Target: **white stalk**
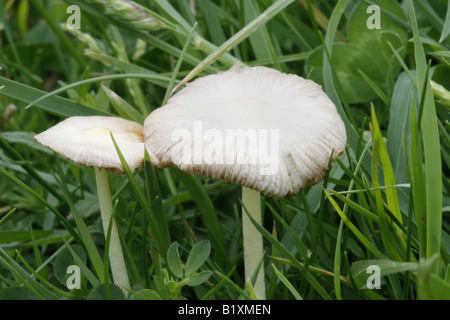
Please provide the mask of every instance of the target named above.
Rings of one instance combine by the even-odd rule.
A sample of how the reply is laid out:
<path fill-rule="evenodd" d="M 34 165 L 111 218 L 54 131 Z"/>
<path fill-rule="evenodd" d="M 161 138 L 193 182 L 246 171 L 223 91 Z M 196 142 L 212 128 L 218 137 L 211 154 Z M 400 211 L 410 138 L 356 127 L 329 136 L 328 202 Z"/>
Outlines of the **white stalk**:
<path fill-rule="evenodd" d="M 112 223 L 110 240 L 109 255 L 111 270 L 113 277 L 114 284 L 118 285 L 126 294 L 128 289 L 130 289 L 130 283 L 120 241 L 117 226 L 113 218 Z M 95 169 L 95 173 L 100 209 L 103 227 L 106 240 L 106 237 L 113 210 L 112 202 L 108 178 L 108 172 L 104 169 L 96 167 Z"/>
<path fill-rule="evenodd" d="M 246 282 L 252 277 L 260 262 L 263 258 L 263 239 L 261 233 L 254 227 L 243 207 L 242 217 L 244 252 L 245 278 Z M 251 216 L 258 224 L 262 224 L 260 192 L 242 186 L 242 200 L 243 204 Z M 255 292 L 259 299 L 266 300 L 265 292 L 264 269 L 264 264 L 262 264 L 256 279 L 254 287 Z"/>

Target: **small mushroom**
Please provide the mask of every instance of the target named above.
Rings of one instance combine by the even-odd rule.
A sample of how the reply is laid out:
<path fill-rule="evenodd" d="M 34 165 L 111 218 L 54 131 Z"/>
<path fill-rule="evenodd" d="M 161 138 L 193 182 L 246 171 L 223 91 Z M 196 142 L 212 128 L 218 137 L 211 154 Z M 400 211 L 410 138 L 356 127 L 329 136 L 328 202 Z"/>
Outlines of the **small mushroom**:
<path fill-rule="evenodd" d="M 124 173 L 121 162 L 111 137 L 112 134 L 130 169 L 134 170 L 143 166 L 144 158 L 143 127 L 138 123 L 116 117 L 88 116 L 76 116 L 68 118 L 34 137 L 36 141 L 80 165 L 94 167 L 102 221 L 105 236 L 109 226 L 113 209 L 108 178 L 108 171 Z M 124 259 L 116 223 L 113 219 L 111 230 L 109 256 L 114 283 L 125 291 L 130 288 L 130 284 Z"/>
<path fill-rule="evenodd" d="M 292 74 L 285 74 L 267 67 L 247 67 L 235 66 L 229 70 L 199 78 L 171 97 L 166 105 L 153 111 L 146 119 L 144 125 L 145 144 L 155 167 L 175 166 L 184 171 L 242 185 L 242 202 L 249 213 L 261 225 L 260 193 L 275 198 L 280 198 L 298 193 L 302 189 L 322 181 L 329 168 L 328 164 L 344 151 L 346 144 L 345 126 L 334 105 L 318 84 Z M 243 211 L 243 223 L 245 276 L 247 281 L 253 275 L 263 256 L 262 237 Z M 259 298 L 265 299 L 264 271 L 261 267 L 254 288 Z"/>

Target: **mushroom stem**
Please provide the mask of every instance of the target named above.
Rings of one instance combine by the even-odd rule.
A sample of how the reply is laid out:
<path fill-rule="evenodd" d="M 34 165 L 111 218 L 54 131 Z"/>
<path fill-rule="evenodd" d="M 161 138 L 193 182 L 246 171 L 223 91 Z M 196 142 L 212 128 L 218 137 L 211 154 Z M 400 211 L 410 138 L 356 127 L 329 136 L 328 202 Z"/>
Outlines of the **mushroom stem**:
<path fill-rule="evenodd" d="M 120 241 L 117 226 L 113 218 L 112 222 L 109 251 L 109 257 L 114 283 L 120 287 L 121 287 L 125 294 L 129 288 L 130 290 L 130 283 Z M 113 210 L 112 201 L 109 184 L 107 170 L 95 167 L 95 173 L 98 195 L 101 215 L 104 232 L 106 237 Z"/>
<path fill-rule="evenodd" d="M 244 254 L 245 276 L 246 282 L 252 277 L 258 266 L 263 258 L 263 240 L 262 235 L 255 227 L 250 220 L 243 208 L 242 217 L 243 232 Z M 262 224 L 260 192 L 242 186 L 242 199 L 243 205 L 251 216 L 258 224 Z M 260 299 L 265 300 L 266 298 L 265 292 L 264 269 L 264 264 L 262 263 L 257 276 L 254 286 L 255 293 Z"/>

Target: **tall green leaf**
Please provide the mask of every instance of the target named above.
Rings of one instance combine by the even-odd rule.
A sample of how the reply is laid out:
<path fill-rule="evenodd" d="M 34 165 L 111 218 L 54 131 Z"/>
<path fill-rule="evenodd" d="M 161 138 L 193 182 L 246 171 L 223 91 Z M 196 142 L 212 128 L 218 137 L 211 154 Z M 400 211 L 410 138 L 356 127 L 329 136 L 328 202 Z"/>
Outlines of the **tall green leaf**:
<path fill-rule="evenodd" d="M 423 160 L 422 147 L 420 138 L 420 134 L 414 97 L 411 97 L 410 118 L 410 156 L 411 184 L 413 199 L 414 213 L 417 227 L 420 246 L 420 257 L 426 257 L 426 240 L 427 242 L 426 233 L 426 203 L 427 203 L 425 179 L 423 169 L 422 158 Z"/>
<path fill-rule="evenodd" d="M 428 258 L 440 253 L 441 247 L 442 205 L 442 174 L 440 144 L 437 115 L 433 95 L 428 75 L 428 68 L 424 50 L 419 33 L 414 7 L 412 1 L 410 0 L 410 8 L 413 31 L 415 61 L 417 69 L 417 83 L 419 94 L 423 102 L 421 123 L 419 123 L 422 137 L 425 165 L 424 163 L 426 192 L 426 210 L 427 248 L 426 254 Z M 439 267 L 439 259 L 437 259 L 433 269 L 436 273 Z"/>

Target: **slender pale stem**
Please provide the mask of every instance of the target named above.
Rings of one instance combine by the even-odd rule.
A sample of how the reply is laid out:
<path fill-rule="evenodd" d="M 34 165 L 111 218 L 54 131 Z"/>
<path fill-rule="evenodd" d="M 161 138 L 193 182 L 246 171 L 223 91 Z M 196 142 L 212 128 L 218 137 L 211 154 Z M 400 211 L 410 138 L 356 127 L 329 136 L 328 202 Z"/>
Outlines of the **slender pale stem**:
<path fill-rule="evenodd" d="M 109 257 L 114 283 L 120 287 L 126 292 L 126 289 L 130 289 L 130 283 L 120 241 L 117 226 L 113 218 L 112 222 L 109 251 Z M 113 210 L 112 202 L 108 178 L 108 172 L 104 169 L 95 167 L 95 172 L 100 208 L 103 227 L 106 239 L 106 237 Z"/>
<path fill-rule="evenodd" d="M 245 275 L 246 281 L 251 279 L 263 257 L 263 239 L 261 234 L 253 225 L 243 208 L 242 216 L 243 230 L 244 253 Z M 262 224 L 260 192 L 244 187 L 242 187 L 242 202 L 248 212 L 258 224 Z M 264 269 L 264 264 L 262 264 L 255 282 L 254 289 L 257 296 L 261 299 L 266 299 L 265 292 Z"/>

